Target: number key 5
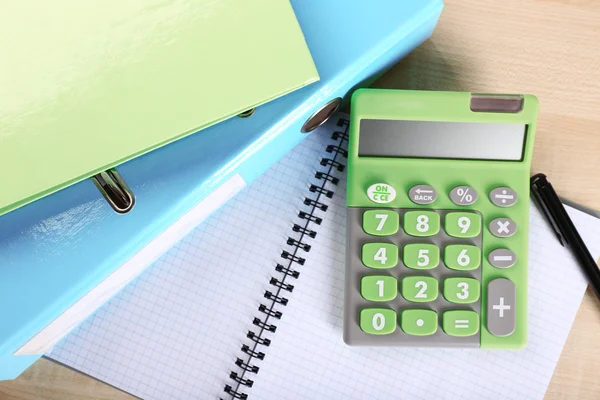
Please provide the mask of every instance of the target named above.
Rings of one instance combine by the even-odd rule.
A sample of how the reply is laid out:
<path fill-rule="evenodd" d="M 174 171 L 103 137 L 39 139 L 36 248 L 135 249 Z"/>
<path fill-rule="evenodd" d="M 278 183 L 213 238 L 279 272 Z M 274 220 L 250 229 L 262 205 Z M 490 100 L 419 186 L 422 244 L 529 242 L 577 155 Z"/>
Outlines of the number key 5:
<path fill-rule="evenodd" d="M 431 269 L 437 267 L 439 263 L 440 251 L 437 246 L 430 244 L 409 244 L 404 246 L 403 253 L 403 261 L 406 266 L 413 269 Z"/>

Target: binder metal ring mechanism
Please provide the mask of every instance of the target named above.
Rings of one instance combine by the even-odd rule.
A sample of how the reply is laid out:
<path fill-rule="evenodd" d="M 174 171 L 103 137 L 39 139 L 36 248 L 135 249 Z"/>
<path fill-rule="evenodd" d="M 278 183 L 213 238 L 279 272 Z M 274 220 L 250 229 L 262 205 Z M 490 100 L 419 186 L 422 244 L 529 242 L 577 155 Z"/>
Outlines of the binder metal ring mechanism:
<path fill-rule="evenodd" d="M 91 179 L 106 200 L 116 213 L 125 214 L 132 210 L 135 204 L 135 195 L 128 186 L 116 169 L 113 168 L 93 176 Z"/>
<path fill-rule="evenodd" d="M 114 211 L 120 214 L 125 214 L 132 210 L 135 204 L 135 195 L 128 186 L 116 169 L 113 168 L 96 175 L 91 178 L 93 182 Z M 308 133 L 327 122 L 332 115 L 339 109 L 342 99 L 338 97 L 329 101 L 309 117 L 303 125 L 301 129 L 301 133 Z M 257 108 L 253 108 L 237 115 L 242 118 L 247 118 L 252 116 Z"/>
<path fill-rule="evenodd" d="M 241 345 L 241 351 L 245 354 L 235 360 L 238 371 L 230 371 L 229 378 L 233 380 L 234 384 L 225 386 L 223 391 L 233 398 L 245 400 L 249 395 L 243 392 L 243 386 L 252 387 L 254 383 L 249 374 L 259 374 L 260 368 L 256 363 L 265 358 L 265 348 L 270 346 L 272 340 L 264 336 L 269 332 L 276 333 L 277 326 L 273 324 L 273 320 L 281 319 L 283 313 L 275 308 L 286 306 L 289 301 L 284 292 L 292 292 L 294 287 L 288 280 L 299 278 L 300 272 L 294 268 L 303 266 L 306 260 L 302 257 L 302 253 L 310 251 L 311 246 L 303 242 L 304 237 L 315 238 L 317 234 L 315 225 L 322 224 L 322 219 L 314 215 L 317 208 L 325 212 L 328 207 L 323 201 L 334 196 L 334 192 L 326 188 L 328 183 L 335 185 L 339 184 L 339 179 L 333 175 L 334 169 L 342 172 L 346 166 L 338 160 L 347 157 L 346 145 L 348 140 L 348 132 L 349 120 L 341 118 L 337 121 L 337 125 L 341 129 L 331 134 L 335 144 L 327 146 L 326 151 L 332 154 L 332 158 L 323 158 L 320 163 L 327 171 L 316 171 L 315 176 L 319 183 L 310 185 L 309 190 L 312 194 L 304 199 L 304 204 L 311 206 L 310 212 L 299 211 L 298 216 L 302 221 L 294 224 L 292 230 L 300 235 L 299 239 L 288 238 L 287 245 L 292 246 L 293 251 L 289 252 L 284 250 L 279 256 L 286 261 L 276 265 L 275 270 L 282 275 L 270 278 L 269 285 L 273 286 L 272 291 L 265 290 L 264 296 L 268 301 L 264 304 L 260 304 L 258 310 L 265 316 L 253 318 L 252 325 L 257 326 L 257 331 L 249 330 L 245 336 L 253 342 Z"/>

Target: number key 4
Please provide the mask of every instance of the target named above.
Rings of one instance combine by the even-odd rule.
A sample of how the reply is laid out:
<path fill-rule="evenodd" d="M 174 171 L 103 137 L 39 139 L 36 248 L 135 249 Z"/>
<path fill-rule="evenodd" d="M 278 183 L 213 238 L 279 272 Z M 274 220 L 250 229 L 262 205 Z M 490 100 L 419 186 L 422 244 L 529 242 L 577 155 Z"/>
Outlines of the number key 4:
<path fill-rule="evenodd" d="M 392 268 L 398 264 L 398 248 L 396 245 L 389 243 L 365 243 L 362 248 L 362 263 L 366 266 L 372 268 L 381 269 Z"/>

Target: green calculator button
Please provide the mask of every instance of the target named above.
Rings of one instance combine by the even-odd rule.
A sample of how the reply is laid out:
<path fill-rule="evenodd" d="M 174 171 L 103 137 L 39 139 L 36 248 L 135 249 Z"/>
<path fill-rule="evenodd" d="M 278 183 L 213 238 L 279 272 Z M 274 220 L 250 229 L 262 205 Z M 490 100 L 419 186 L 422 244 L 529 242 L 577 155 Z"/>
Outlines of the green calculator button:
<path fill-rule="evenodd" d="M 471 336 L 475 334 L 479 331 L 479 315 L 475 311 L 467 310 L 453 310 L 449 311 L 445 311 L 442 316 L 442 327 L 445 333 L 451 336 L 456 336 L 460 337 Z"/>
<path fill-rule="evenodd" d="M 471 278 L 464 278 L 448 278 L 444 280 L 443 289 L 444 298 L 449 302 L 463 304 L 472 303 L 478 300 L 480 296 L 480 284 L 478 280 Z"/>
<path fill-rule="evenodd" d="M 406 266 L 413 269 L 431 269 L 438 266 L 440 258 L 440 250 L 437 246 L 430 244 L 409 244 L 403 247 L 403 261 Z"/>
<path fill-rule="evenodd" d="M 412 276 L 410 277 L 405 277 L 402 281 L 402 296 L 407 300 L 413 302 L 429 302 L 435 300 L 438 296 L 438 281 L 432 277 Z"/>
<path fill-rule="evenodd" d="M 396 279 L 391 276 L 366 276 L 361 279 L 361 294 L 364 299 L 371 301 L 389 301 L 396 298 L 398 291 L 398 284 Z"/>
<path fill-rule="evenodd" d="M 414 309 L 406 309 L 401 314 L 401 328 L 406 334 L 420 336 L 432 335 L 437 331 L 438 325 L 438 319 L 437 314 L 434 310 Z"/>
<path fill-rule="evenodd" d="M 368 234 L 378 236 L 394 235 L 399 229 L 399 216 L 397 212 L 390 210 L 371 210 L 363 212 L 363 229 Z"/>
<path fill-rule="evenodd" d="M 444 250 L 444 262 L 448 268 L 462 271 L 478 269 L 481 263 L 481 251 L 477 246 L 471 245 L 447 245 Z"/>
<path fill-rule="evenodd" d="M 444 226 L 446 233 L 450 236 L 460 238 L 469 238 L 478 236 L 481 231 L 481 217 L 478 213 L 456 212 L 446 213 Z"/>
<path fill-rule="evenodd" d="M 431 236 L 435 235 L 439 232 L 440 226 L 440 218 L 437 213 L 430 211 L 410 211 L 405 213 L 404 218 L 404 229 L 408 235 L 420 237 Z"/>
<path fill-rule="evenodd" d="M 362 263 L 366 266 L 371 268 L 382 269 L 391 268 L 397 265 L 398 261 L 398 248 L 396 245 L 389 243 L 368 243 L 363 245 L 362 250 Z"/>
<path fill-rule="evenodd" d="M 383 308 L 369 308 L 361 310 L 360 315 L 360 327 L 365 333 L 377 335 L 382 335 L 394 333 L 397 324 L 395 311 Z"/>

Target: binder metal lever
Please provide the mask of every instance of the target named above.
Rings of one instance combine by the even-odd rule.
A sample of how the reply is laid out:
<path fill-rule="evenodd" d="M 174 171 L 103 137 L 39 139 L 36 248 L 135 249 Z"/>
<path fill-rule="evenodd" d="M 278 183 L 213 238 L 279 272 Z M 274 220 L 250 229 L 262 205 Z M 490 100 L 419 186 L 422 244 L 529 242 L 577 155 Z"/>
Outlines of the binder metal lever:
<path fill-rule="evenodd" d="M 116 169 L 111 169 L 95 175 L 91 178 L 93 182 L 115 212 L 122 214 L 129 212 L 134 207 L 135 201 L 135 197 L 132 191 L 127 185 Z"/>

